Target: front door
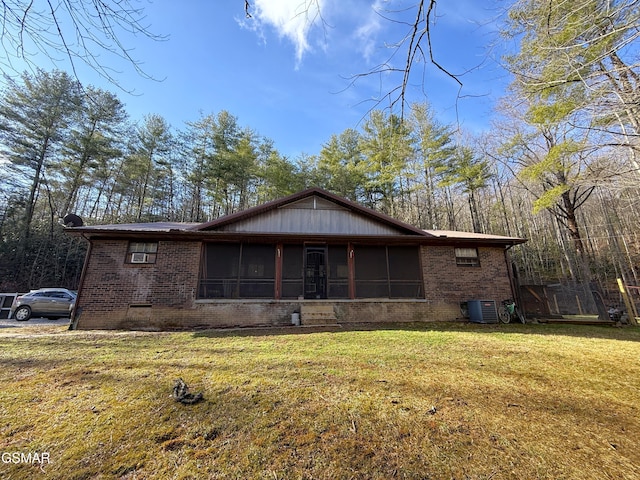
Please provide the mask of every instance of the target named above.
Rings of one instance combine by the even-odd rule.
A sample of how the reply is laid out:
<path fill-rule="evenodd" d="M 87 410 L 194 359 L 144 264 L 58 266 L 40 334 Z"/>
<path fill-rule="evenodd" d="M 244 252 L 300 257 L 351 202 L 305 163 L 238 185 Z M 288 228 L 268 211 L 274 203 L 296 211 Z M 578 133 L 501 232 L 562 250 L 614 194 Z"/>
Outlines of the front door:
<path fill-rule="evenodd" d="M 322 246 L 309 246 L 305 248 L 305 266 L 304 289 L 304 299 L 327 299 L 327 286 L 326 247 Z"/>

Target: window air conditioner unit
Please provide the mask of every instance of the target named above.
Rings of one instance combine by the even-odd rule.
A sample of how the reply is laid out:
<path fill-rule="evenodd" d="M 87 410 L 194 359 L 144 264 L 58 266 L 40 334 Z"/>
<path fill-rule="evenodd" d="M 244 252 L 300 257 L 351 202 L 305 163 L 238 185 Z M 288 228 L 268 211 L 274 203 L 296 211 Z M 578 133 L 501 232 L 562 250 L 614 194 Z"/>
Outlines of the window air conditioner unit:
<path fill-rule="evenodd" d="M 148 255 L 149 254 L 145 253 L 136 252 L 131 254 L 131 263 L 148 263 Z"/>

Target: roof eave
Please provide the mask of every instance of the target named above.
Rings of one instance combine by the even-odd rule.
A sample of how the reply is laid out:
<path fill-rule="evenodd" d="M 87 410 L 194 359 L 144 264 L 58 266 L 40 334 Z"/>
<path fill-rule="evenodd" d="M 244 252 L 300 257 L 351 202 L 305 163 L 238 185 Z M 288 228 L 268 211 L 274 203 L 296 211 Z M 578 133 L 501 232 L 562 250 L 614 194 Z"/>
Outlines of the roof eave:
<path fill-rule="evenodd" d="M 501 247 L 512 246 L 526 242 L 526 239 L 509 238 L 491 239 L 440 237 L 412 235 L 365 235 L 331 234 L 281 233 L 247 232 L 203 231 L 184 229 L 158 230 L 110 230 L 102 228 L 77 227 L 64 229 L 67 233 L 84 237 L 89 240 L 128 239 L 153 239 L 173 241 L 250 241 L 285 242 L 289 241 L 302 242 L 335 242 L 405 244 L 417 244 L 439 246 L 486 246 Z"/>

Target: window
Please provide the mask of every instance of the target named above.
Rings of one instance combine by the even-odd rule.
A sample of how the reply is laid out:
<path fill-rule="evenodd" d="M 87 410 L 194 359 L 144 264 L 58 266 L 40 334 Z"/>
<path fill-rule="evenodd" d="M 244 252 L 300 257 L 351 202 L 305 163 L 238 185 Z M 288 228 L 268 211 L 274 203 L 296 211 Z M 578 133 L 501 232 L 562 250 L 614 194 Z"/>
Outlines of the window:
<path fill-rule="evenodd" d="M 202 267 L 199 296 L 202 298 L 237 298 L 238 294 L 238 278 L 240 255 L 240 244 L 208 244 L 204 246 Z"/>
<path fill-rule="evenodd" d="M 271 245 L 249 244 L 206 244 L 203 250 L 203 257 L 199 291 L 199 298 L 273 298 L 275 290 L 275 247 Z"/>
<path fill-rule="evenodd" d="M 239 281 L 239 298 L 273 298 L 275 293 L 275 247 L 272 245 L 263 245 L 241 244 L 241 255 Z"/>
<path fill-rule="evenodd" d="M 303 245 L 283 245 L 282 274 L 282 287 L 281 298 L 297 298 L 303 295 Z"/>
<path fill-rule="evenodd" d="M 419 248 L 408 246 L 387 247 L 389 271 L 389 298 L 423 298 L 423 284 L 420 269 Z"/>
<path fill-rule="evenodd" d="M 386 258 L 386 247 L 382 246 L 359 246 L 354 248 L 355 256 L 355 272 L 356 294 L 356 298 L 384 298 L 389 296 L 388 283 L 388 272 Z"/>
<path fill-rule="evenodd" d="M 328 248 L 328 298 L 349 298 L 349 278 L 347 252 L 347 245 L 330 245 Z"/>
<path fill-rule="evenodd" d="M 414 246 L 357 246 L 355 250 L 355 284 L 357 298 L 423 298 L 423 283 L 420 269 L 419 248 Z"/>
<path fill-rule="evenodd" d="M 480 263 L 477 248 L 455 248 L 456 265 L 461 266 L 472 266 L 479 267 Z"/>
<path fill-rule="evenodd" d="M 151 264 L 155 263 L 156 259 L 158 244 L 157 242 L 130 242 L 126 259 L 126 263 L 137 264 Z"/>
<path fill-rule="evenodd" d="M 67 300 L 71 300 L 72 298 L 70 295 L 65 292 L 53 291 L 55 292 L 49 292 L 47 296 L 49 297 L 62 299 Z"/>

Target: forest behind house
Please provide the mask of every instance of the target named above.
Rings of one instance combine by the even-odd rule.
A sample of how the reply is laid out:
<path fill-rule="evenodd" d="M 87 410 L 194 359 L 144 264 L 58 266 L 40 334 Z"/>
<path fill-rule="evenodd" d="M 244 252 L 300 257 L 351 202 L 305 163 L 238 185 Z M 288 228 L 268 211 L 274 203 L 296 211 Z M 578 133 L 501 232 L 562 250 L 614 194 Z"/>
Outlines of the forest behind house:
<path fill-rule="evenodd" d="M 359 125 L 328 137 L 320 151 L 290 159 L 279 152 L 276 144 L 226 110 L 208 113 L 177 126 L 169 124 L 160 113 L 150 113 L 142 119 L 131 119 L 122 100 L 115 93 L 81 83 L 67 72 L 39 70 L 13 78 L 5 76 L 5 88 L 0 94 L 0 291 L 20 291 L 47 286 L 78 287 L 87 242 L 65 234 L 61 219 L 71 213 L 79 215 L 87 225 L 160 221 L 203 222 L 311 187 L 320 187 L 421 228 L 478 232 L 526 238 L 529 242 L 510 250 L 522 284 L 588 284 L 605 292 L 615 292 L 615 278 L 622 278 L 627 285 L 639 285 L 640 265 L 640 71 L 637 54 L 639 13 L 632 9 L 606 14 L 596 10 L 575 18 L 559 4 L 543 16 L 533 1 L 513 4 L 504 34 L 520 38 L 520 51 L 504 60 L 514 79 L 498 110 L 500 114 L 489 132 L 473 136 L 456 125 L 441 122 L 428 103 L 413 103 L 401 112 L 373 109 Z"/>

